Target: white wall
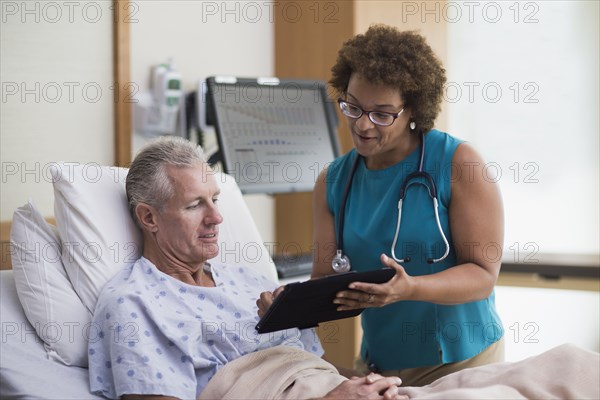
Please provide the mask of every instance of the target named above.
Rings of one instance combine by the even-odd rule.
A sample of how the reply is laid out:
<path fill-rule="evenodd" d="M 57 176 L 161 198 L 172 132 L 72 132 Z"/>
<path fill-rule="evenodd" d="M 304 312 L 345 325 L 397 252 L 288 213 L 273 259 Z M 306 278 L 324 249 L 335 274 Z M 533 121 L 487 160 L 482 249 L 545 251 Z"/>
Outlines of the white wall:
<path fill-rule="evenodd" d="M 195 90 L 198 81 L 212 75 L 224 75 L 246 77 L 272 76 L 274 68 L 273 8 L 266 2 L 169 1 L 146 1 L 136 2 L 135 21 L 131 26 L 131 78 L 140 91 L 149 89 L 151 67 L 173 58 L 174 65 L 181 74 L 186 92 Z M 265 242 L 274 242 L 274 202 L 271 197 L 264 195 L 247 195 L 245 197 Z M 148 139 L 137 133 L 134 136 L 133 148 L 134 152 Z M 214 143 L 214 133 L 207 138 L 209 143 Z"/>
<path fill-rule="evenodd" d="M 599 73 L 599 3 L 587 1 L 538 1 L 534 2 L 477 2 L 471 17 L 462 2 L 462 17 L 458 19 L 448 11 L 448 85 L 446 93 L 449 131 L 472 142 L 483 154 L 487 161 L 489 178 L 498 180 L 503 194 L 506 216 L 506 250 L 511 256 L 511 261 L 523 261 L 523 256 L 537 253 L 585 253 L 598 255 L 600 243 L 599 216 Z"/>
<path fill-rule="evenodd" d="M 15 2 L 3 1 L 0 5 L 1 16 L 0 35 L 1 58 L 0 71 L 1 84 L 0 125 L 0 155 L 1 163 L 0 220 L 10 220 L 15 209 L 32 197 L 44 215 L 53 215 L 53 196 L 48 164 L 55 161 L 92 162 L 112 165 L 114 157 L 113 146 L 112 38 L 112 17 L 109 2 Z"/>
<path fill-rule="evenodd" d="M 448 84 L 446 92 L 446 106 L 449 132 L 470 141 L 483 154 L 488 166 L 489 178 L 498 180 L 504 198 L 506 227 L 505 244 L 506 259 L 515 262 L 534 262 L 546 254 L 595 254 L 597 261 L 599 250 L 599 96 L 599 3 L 587 1 L 481 2 L 457 2 L 439 13 L 448 24 Z M 599 293 L 548 289 L 497 287 L 497 306 L 505 327 L 507 360 L 519 360 L 565 342 L 572 342 L 596 352 L 600 348 Z"/>
<path fill-rule="evenodd" d="M 496 305 L 504 326 L 506 361 L 517 361 L 537 354 L 564 343 L 573 343 L 583 348 L 596 352 L 600 351 L 600 293 L 592 291 L 561 290 L 557 289 L 496 286 Z"/>

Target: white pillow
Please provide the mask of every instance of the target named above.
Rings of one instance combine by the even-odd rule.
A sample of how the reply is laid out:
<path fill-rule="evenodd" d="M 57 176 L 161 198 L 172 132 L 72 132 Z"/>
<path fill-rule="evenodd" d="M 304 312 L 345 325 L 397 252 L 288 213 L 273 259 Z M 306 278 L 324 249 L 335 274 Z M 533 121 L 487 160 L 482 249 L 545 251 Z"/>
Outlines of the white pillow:
<path fill-rule="evenodd" d="M 61 246 L 57 230 L 47 223 L 30 200 L 27 204 L 16 210 L 13 216 L 11 231 L 11 257 L 17 293 L 27 318 L 43 342 L 49 357 L 65 364 L 87 367 L 87 341 L 89 334 L 91 315 L 75 293 L 64 269 L 61 259 Z"/>
<path fill-rule="evenodd" d="M 221 190 L 218 205 L 224 220 L 219 226 L 219 238 L 220 250 L 218 255 L 211 260 L 230 265 L 237 265 L 250 266 L 275 282 L 278 280 L 275 265 L 265 245 L 239 188 L 233 177 L 223 173 L 215 172 L 215 178 Z"/>
<path fill-rule="evenodd" d="M 125 189 L 125 181 L 128 169 L 102 166 L 94 163 L 87 164 L 75 163 L 57 163 L 51 167 L 55 199 L 54 211 L 63 248 L 62 261 L 75 291 L 89 311 L 93 313 L 99 293 L 107 281 L 126 265 L 134 263 L 141 254 L 142 240 L 140 231 L 129 214 Z"/>

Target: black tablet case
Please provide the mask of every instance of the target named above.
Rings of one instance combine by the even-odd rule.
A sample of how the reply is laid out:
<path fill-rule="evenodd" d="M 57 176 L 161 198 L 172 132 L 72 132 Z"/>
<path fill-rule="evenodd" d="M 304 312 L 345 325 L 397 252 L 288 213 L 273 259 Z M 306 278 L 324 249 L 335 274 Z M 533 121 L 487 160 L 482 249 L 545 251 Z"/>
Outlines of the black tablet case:
<path fill-rule="evenodd" d="M 390 280 L 395 275 L 395 270 L 391 268 L 385 268 L 366 272 L 353 272 L 331 275 L 318 279 L 288 284 L 275 300 L 256 326 L 257 333 L 265 333 L 292 328 L 297 328 L 301 329 L 315 327 L 321 322 L 353 317 L 360 314 L 364 309 L 360 309 L 344 311 L 336 311 L 339 305 L 332 303 L 338 292 L 347 289 L 349 284 L 353 282 L 384 283 Z"/>

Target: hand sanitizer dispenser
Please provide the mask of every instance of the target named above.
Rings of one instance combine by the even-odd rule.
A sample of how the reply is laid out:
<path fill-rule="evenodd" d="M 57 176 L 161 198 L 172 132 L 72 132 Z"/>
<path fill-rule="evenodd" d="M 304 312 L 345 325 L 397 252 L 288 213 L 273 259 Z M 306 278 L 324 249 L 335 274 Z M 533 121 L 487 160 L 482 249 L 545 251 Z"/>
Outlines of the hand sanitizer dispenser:
<path fill-rule="evenodd" d="M 151 90 L 141 91 L 134 106 L 134 130 L 146 136 L 156 136 L 168 134 L 173 135 L 178 135 L 185 131 L 184 126 L 185 117 L 184 96 L 182 88 L 182 80 L 181 75 L 173 66 L 171 60 L 166 64 L 161 64 L 153 67 L 151 81 Z M 177 125 L 179 116 L 179 127 Z"/>

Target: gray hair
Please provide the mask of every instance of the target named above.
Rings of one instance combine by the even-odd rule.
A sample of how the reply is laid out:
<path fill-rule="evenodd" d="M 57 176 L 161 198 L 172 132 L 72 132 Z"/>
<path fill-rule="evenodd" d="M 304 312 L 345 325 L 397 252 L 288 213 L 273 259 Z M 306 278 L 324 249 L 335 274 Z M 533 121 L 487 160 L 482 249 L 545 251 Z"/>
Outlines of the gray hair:
<path fill-rule="evenodd" d="M 202 148 L 186 139 L 175 136 L 162 136 L 148 143 L 138 152 L 129 169 L 126 180 L 126 189 L 129 211 L 137 225 L 142 228 L 135 211 L 138 203 L 145 203 L 161 211 L 168 200 L 173 194 L 173 187 L 166 170 L 168 165 L 183 168 L 206 162 Z"/>

